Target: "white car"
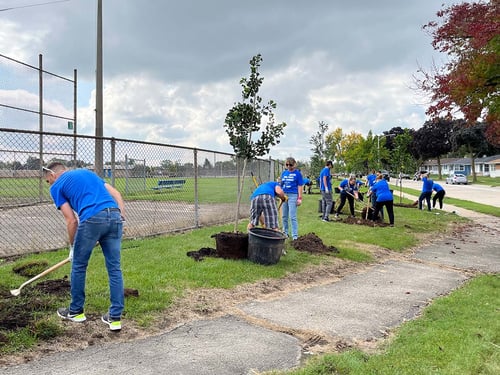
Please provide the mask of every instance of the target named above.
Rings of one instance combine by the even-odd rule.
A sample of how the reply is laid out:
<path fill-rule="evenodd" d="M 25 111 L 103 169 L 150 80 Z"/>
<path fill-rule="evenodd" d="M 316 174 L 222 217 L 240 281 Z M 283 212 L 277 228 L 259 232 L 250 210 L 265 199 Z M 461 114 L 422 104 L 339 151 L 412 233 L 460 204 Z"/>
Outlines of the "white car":
<path fill-rule="evenodd" d="M 468 183 L 467 178 L 464 174 L 459 173 L 455 173 L 446 178 L 446 184 L 462 184 L 466 185 Z"/>

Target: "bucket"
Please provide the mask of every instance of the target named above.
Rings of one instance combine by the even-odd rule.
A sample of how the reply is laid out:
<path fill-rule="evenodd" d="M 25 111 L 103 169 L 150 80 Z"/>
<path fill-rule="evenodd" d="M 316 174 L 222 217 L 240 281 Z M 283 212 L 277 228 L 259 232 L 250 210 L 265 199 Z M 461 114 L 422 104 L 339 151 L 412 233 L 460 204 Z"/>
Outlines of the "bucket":
<path fill-rule="evenodd" d="M 284 248 L 286 237 L 283 233 L 269 229 L 263 228 L 252 228 L 249 230 L 248 243 L 248 259 L 258 264 L 269 265 L 276 264 L 279 260 Z"/>

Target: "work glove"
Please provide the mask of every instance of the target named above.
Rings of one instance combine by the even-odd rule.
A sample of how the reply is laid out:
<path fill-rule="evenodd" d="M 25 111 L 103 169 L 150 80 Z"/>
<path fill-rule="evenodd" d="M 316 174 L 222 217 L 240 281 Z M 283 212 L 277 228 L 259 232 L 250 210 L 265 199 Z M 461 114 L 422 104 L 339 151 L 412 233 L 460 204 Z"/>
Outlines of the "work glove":
<path fill-rule="evenodd" d="M 284 202 L 287 202 L 288 200 L 288 196 L 286 195 L 284 195 L 283 198 L 280 199 Z"/>
<path fill-rule="evenodd" d="M 127 222 L 124 216 L 121 216 L 122 224 L 122 236 L 127 234 L 128 231 Z"/>
<path fill-rule="evenodd" d="M 329 193 L 329 189 L 327 188 L 325 188 L 325 193 Z"/>
<path fill-rule="evenodd" d="M 68 258 L 70 261 L 70 263 L 73 259 L 73 255 L 74 247 L 75 246 L 71 245 L 69 247 L 69 253 Z"/>

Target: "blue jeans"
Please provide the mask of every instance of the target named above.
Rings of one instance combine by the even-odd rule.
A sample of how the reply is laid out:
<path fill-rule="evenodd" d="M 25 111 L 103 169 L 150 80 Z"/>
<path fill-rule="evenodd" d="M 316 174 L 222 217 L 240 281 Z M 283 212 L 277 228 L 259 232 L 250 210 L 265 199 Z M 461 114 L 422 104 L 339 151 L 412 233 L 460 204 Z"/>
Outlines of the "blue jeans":
<path fill-rule="evenodd" d="M 292 239 L 298 239 L 298 232 L 297 209 L 297 202 L 298 194 L 288 194 L 288 201 L 283 204 L 282 208 L 282 212 L 283 230 L 286 235 L 289 235 L 289 218 L 291 222 Z"/>
<path fill-rule="evenodd" d="M 120 318 L 124 307 L 124 293 L 123 280 L 121 268 L 121 243 L 123 224 L 119 210 L 115 208 L 105 209 L 82 223 L 79 224 L 74 241 L 74 251 L 72 263 L 71 278 L 71 303 L 68 309 L 72 312 L 80 312 L 84 310 L 86 273 L 89 260 L 95 245 L 98 241 L 102 248 L 109 280 L 110 302 L 109 316 L 112 318 Z"/>
<path fill-rule="evenodd" d="M 330 189 L 328 193 L 325 191 L 321 191 L 322 197 L 322 218 L 325 219 L 329 219 L 329 215 L 333 206 L 332 193 Z"/>

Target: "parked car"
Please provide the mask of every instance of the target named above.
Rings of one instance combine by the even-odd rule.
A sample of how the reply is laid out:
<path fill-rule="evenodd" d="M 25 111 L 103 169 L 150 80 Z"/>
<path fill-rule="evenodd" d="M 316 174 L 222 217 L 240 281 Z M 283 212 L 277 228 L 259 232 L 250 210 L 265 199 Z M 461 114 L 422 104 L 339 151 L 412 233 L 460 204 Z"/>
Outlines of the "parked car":
<path fill-rule="evenodd" d="M 467 178 L 464 174 L 460 173 L 451 173 L 446 179 L 446 184 L 462 184 L 466 185 L 468 183 Z"/>

